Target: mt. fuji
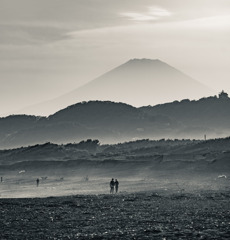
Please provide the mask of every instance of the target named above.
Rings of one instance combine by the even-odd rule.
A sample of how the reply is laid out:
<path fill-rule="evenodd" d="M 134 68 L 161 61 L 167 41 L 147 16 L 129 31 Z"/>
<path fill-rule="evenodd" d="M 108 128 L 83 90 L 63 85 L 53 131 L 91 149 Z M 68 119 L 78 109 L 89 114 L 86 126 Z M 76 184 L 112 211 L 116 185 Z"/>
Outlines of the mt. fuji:
<path fill-rule="evenodd" d="M 55 99 L 23 109 L 20 113 L 40 115 L 49 115 L 72 104 L 83 101 L 96 100 L 122 102 L 135 106 L 154 105 L 162 103 L 185 99 L 198 99 L 205 96 L 215 95 L 215 92 L 209 88 L 169 65 L 159 60 L 141 59 L 132 59 L 84 85 L 70 92 Z"/>

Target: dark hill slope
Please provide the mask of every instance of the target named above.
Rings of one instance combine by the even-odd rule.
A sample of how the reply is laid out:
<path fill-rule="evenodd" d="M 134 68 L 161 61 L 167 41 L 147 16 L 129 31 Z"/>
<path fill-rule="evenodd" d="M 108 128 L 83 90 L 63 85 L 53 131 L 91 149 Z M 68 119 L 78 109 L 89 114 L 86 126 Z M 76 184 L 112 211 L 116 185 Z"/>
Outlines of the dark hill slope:
<path fill-rule="evenodd" d="M 99 139 L 105 142 L 118 142 L 128 140 L 135 138 L 150 137 L 155 135 L 153 134 L 163 134 L 169 130 L 167 127 L 167 123 L 172 121 L 166 117 L 156 116 L 152 117 L 141 110 L 126 104 L 109 102 L 92 101 L 90 102 L 84 102 L 73 105 L 54 114 L 46 118 L 39 119 L 27 128 L 18 127 L 17 131 L 11 131 L 10 126 L 4 133 L 0 143 L 1 147 L 11 147 L 35 144 L 37 143 L 52 142 L 61 143 L 74 142 L 89 138 L 95 139 Z"/>
<path fill-rule="evenodd" d="M 197 101 L 191 101 L 187 99 L 180 102 L 176 101 L 175 102 L 158 105 L 152 107 L 150 106 L 141 108 L 146 114 L 153 115 L 162 115 L 174 120 L 183 124 L 184 128 L 180 129 L 180 132 L 188 133 L 189 138 L 189 132 L 198 132 L 200 131 L 203 135 L 207 133 L 209 136 L 214 137 L 218 136 L 218 133 L 221 136 L 228 136 L 230 133 L 230 98 L 223 98 L 214 96 L 214 97 L 203 98 Z M 187 135 L 183 134 L 185 137 Z"/>
<path fill-rule="evenodd" d="M 96 127 L 102 127 L 107 128 L 107 127 L 119 129 L 123 126 L 127 127 L 127 123 L 131 120 L 132 122 L 131 126 L 141 121 L 142 111 L 136 108 L 126 104 L 110 102 L 91 101 L 89 102 L 84 102 L 73 105 L 56 113 L 53 115 L 49 116 L 49 123 L 72 122 L 76 122 L 83 125 L 95 128 Z"/>
<path fill-rule="evenodd" d="M 154 139 L 169 138 L 194 138 L 203 139 L 206 134 L 208 138 L 225 137 L 230 135 L 230 99 L 227 97 L 224 98 L 220 96 L 216 97 L 203 98 L 197 101 L 184 100 L 160 105 L 137 108 L 121 103 L 94 101 L 78 103 L 62 110 L 46 118 L 40 118 L 32 116 L 11 116 L 6 118 L 0 119 L 0 148 L 5 148 L 30 145 L 40 143 L 51 142 L 60 143 L 77 142 L 88 138 L 97 139 L 105 143 L 110 143 L 127 141 L 146 138 Z"/>
<path fill-rule="evenodd" d="M 42 117 L 44 118 L 34 116 L 24 115 L 11 115 L 11 116 L 0 118 L 0 136 L 3 134 L 8 134 L 6 133 L 17 131 L 20 129 L 26 129 L 34 126 L 38 121 L 43 122 L 41 121 L 47 118 Z"/>

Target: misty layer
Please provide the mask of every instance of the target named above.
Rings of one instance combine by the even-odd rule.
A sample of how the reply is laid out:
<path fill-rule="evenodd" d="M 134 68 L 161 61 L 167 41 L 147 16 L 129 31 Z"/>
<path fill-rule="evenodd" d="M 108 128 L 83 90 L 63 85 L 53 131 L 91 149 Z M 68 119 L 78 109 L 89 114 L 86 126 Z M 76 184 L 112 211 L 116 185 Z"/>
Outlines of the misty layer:
<path fill-rule="evenodd" d="M 229 136 L 230 130 L 230 115 L 228 110 L 230 106 L 230 100 L 227 94 L 223 92 L 216 96 L 205 98 L 196 101 L 191 101 L 187 99 L 170 103 L 153 106 L 142 107 L 138 108 L 122 103 L 95 101 L 77 103 L 62 110 L 48 117 L 41 117 L 22 115 L 14 115 L 4 118 L 0 118 L 0 149 L 18 147 L 48 142 L 61 143 L 78 142 L 84 139 L 98 139 L 104 143 L 115 143 L 145 138 L 154 139 L 168 138 L 172 139 L 179 138 L 202 139 L 206 136 L 208 138 L 225 137 Z"/>

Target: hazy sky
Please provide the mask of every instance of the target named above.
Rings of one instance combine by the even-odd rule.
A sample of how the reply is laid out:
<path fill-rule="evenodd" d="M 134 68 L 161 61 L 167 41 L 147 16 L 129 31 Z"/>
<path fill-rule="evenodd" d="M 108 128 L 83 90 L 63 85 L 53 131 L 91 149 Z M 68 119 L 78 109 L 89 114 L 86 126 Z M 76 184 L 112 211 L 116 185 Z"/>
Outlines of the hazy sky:
<path fill-rule="evenodd" d="M 50 99 L 72 90 L 132 58 L 142 58 L 159 59 L 171 65 L 213 88 L 218 92 L 223 89 L 230 93 L 230 0 L 225 0 L 0 0 L 0 103 L 0 115 L 18 110 L 28 105 Z"/>

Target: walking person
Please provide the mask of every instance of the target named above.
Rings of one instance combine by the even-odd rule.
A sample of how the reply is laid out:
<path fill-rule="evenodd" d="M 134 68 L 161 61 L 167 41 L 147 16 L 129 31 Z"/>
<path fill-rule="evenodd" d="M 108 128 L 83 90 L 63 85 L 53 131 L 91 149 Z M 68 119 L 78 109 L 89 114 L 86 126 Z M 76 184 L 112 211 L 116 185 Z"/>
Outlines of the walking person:
<path fill-rule="evenodd" d="M 114 191 L 114 187 L 115 185 L 113 177 L 112 180 L 110 182 L 110 193 L 112 193 L 113 195 Z"/>
<path fill-rule="evenodd" d="M 37 187 L 39 186 L 39 179 L 38 177 L 36 181 Z"/>
<path fill-rule="evenodd" d="M 118 192 L 119 183 L 117 179 L 115 179 L 115 184 L 114 182 L 115 186 L 115 190 L 117 194 Z"/>

